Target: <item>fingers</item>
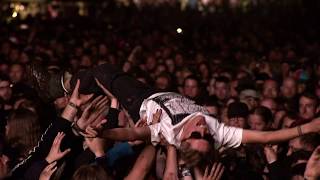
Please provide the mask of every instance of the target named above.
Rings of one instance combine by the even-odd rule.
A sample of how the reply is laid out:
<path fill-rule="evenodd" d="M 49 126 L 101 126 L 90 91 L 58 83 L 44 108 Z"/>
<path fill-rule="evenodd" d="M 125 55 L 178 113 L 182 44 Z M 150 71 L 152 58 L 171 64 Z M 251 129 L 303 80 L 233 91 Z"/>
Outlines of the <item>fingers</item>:
<path fill-rule="evenodd" d="M 69 148 L 67 149 L 61 153 L 61 159 L 63 157 L 71 151 L 71 149 Z"/>
<path fill-rule="evenodd" d="M 55 160 L 54 162 L 46 166 L 44 170 L 48 171 L 53 170 L 54 166 L 55 167 L 57 163 Z"/>
<path fill-rule="evenodd" d="M 101 84 L 97 78 L 95 78 L 95 80 L 97 84 L 103 91 L 106 95 L 110 97 L 114 97 L 114 95 L 106 88 Z"/>
<path fill-rule="evenodd" d="M 60 148 L 60 145 L 62 140 L 65 136 L 65 133 L 63 132 L 58 132 L 58 133 L 55 138 L 53 142 L 53 143 L 52 147 L 56 148 Z"/>
<path fill-rule="evenodd" d="M 205 170 L 204 177 L 207 177 L 208 175 L 208 165 Z"/>
<path fill-rule="evenodd" d="M 219 172 L 217 176 L 216 177 L 217 180 L 221 179 L 222 176 L 225 169 L 225 168 L 223 165 Z"/>
<path fill-rule="evenodd" d="M 45 167 L 46 168 L 42 171 L 42 175 L 43 174 L 46 176 L 51 176 L 57 169 L 57 165 L 56 167 L 57 163 L 56 161 L 52 163 Z"/>
<path fill-rule="evenodd" d="M 162 110 L 161 109 L 157 109 L 156 111 L 157 112 L 153 114 L 152 124 L 153 122 L 153 124 L 158 123 L 160 122 L 160 118 L 162 113 Z"/>
<path fill-rule="evenodd" d="M 78 78 L 74 89 L 72 93 L 73 98 L 74 97 L 77 97 L 78 95 L 80 85 L 80 81 Z"/>
<path fill-rule="evenodd" d="M 220 173 L 222 176 L 222 172 L 220 171 L 224 171 L 224 168 L 222 164 L 220 163 L 215 163 L 216 165 L 213 176 L 212 175 L 213 179 L 218 180 L 216 179 L 220 179 L 218 177 Z"/>
<path fill-rule="evenodd" d="M 218 169 L 217 168 L 218 163 L 214 163 L 211 169 L 209 176 L 212 177 L 213 177 L 213 175 L 217 172 L 214 172 Z"/>
<path fill-rule="evenodd" d="M 94 138 L 98 136 L 98 132 L 94 129 L 92 127 L 88 126 L 85 131 L 85 133 L 80 132 L 80 134 L 86 138 Z"/>

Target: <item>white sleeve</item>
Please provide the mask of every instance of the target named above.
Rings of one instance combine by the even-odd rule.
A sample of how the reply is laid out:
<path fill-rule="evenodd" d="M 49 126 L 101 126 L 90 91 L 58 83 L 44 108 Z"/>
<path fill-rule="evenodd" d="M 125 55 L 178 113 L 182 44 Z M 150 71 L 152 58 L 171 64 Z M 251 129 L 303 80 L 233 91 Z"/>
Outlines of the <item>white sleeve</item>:
<path fill-rule="evenodd" d="M 148 126 L 150 130 L 151 134 L 151 142 L 155 147 L 160 141 L 160 132 L 161 128 L 160 123 L 158 123 L 156 124 L 150 125 Z"/>
<path fill-rule="evenodd" d="M 218 120 L 213 118 L 214 119 L 210 119 L 210 125 L 209 123 L 210 129 L 210 133 L 212 134 L 215 141 L 215 145 L 218 147 L 222 146 L 231 147 L 235 148 L 236 147 L 240 146 L 242 141 L 242 137 L 243 129 L 229 126 L 227 126 L 223 123 L 219 123 Z"/>
<path fill-rule="evenodd" d="M 222 123 L 220 124 L 219 124 L 214 138 L 217 142 L 217 145 L 220 146 L 233 147 L 233 148 L 241 146 L 243 129 L 234 127 L 226 126 L 226 125 Z"/>

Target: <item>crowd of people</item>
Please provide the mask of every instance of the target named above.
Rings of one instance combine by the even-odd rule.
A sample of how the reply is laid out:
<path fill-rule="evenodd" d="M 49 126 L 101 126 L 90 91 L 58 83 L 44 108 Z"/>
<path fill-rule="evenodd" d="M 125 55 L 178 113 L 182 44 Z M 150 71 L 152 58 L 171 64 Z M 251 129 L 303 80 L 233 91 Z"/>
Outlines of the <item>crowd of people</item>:
<path fill-rule="evenodd" d="M 319 29 L 316 16 L 305 11 L 298 12 L 253 12 L 245 14 L 231 11 L 208 14 L 194 10 L 180 11 L 173 7 L 156 7 L 148 9 L 123 8 L 109 8 L 104 16 L 93 17 L 61 18 L 35 17 L 9 23 L 0 22 L 0 125 L 1 130 L 0 149 L 0 179 L 157 179 L 201 179 L 205 180 L 222 179 L 320 179 L 320 140 L 319 136 L 320 92 L 320 58 Z"/>

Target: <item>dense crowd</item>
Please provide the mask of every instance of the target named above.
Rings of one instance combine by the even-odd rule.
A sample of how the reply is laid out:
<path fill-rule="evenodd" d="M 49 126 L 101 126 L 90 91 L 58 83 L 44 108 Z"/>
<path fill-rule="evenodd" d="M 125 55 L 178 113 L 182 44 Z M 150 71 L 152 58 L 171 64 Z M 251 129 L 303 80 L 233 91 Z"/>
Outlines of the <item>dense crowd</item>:
<path fill-rule="evenodd" d="M 108 9 L 105 17 L 78 17 L 74 19 L 34 17 L 8 24 L 4 22 L 0 23 L 0 125 L 1 130 L 0 153 L 0 178 L 17 179 L 98 179 L 221 179 L 316 179 L 320 177 L 320 144 L 319 131 L 306 134 L 300 127 L 316 120 L 320 112 L 320 58 L 319 29 L 316 18 L 306 12 L 294 13 L 274 12 L 266 15 L 262 12 L 253 12 L 245 14 L 234 12 L 220 12 L 209 14 L 192 10 L 181 12 L 173 7 L 163 8 L 159 7 L 141 10 L 133 8 Z M 118 141 L 88 136 L 97 132 L 86 128 L 93 125 L 99 130 L 105 122 L 110 130 L 115 127 L 125 128 L 146 126 L 147 122 L 137 121 L 122 102 L 121 97 L 115 97 L 99 83 L 86 78 L 86 70 L 98 67 L 104 64 L 110 64 L 129 74 L 148 87 L 152 87 L 159 92 L 176 92 L 192 100 L 198 105 L 205 107 L 210 116 L 231 127 L 259 131 L 271 131 L 296 127 L 299 137 L 286 141 L 264 144 L 249 144 L 243 143 L 235 148 L 211 145 L 215 147 L 211 162 L 192 158 L 190 152 L 172 146 L 162 138 L 156 147 L 146 141 Z M 86 89 L 81 87 L 92 83 L 97 84 L 100 89 Z M 159 123 L 159 111 L 153 115 L 152 123 Z M 80 85 L 72 79 L 72 74 L 81 78 Z M 93 92 L 104 94 L 104 97 L 87 95 Z M 69 109 L 78 108 L 80 112 L 73 112 Z"/>

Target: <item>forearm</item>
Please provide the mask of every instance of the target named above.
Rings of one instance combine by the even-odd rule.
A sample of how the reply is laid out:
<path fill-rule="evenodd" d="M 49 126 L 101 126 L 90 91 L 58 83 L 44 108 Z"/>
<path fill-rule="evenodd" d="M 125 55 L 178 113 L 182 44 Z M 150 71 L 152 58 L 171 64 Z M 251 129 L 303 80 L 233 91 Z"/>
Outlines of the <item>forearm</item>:
<path fill-rule="evenodd" d="M 299 132 L 298 127 L 291 128 L 274 131 L 261 131 L 243 130 L 242 144 L 243 143 L 274 143 L 279 142 L 286 141 L 304 134 L 308 134 L 312 132 L 313 132 L 311 125 L 309 123 L 301 126 L 301 135 Z"/>
<path fill-rule="evenodd" d="M 104 138 L 120 141 L 130 141 L 139 140 L 150 141 L 150 129 L 147 127 L 142 127 L 138 128 L 117 128 L 106 130 L 103 131 L 101 137 Z"/>
<path fill-rule="evenodd" d="M 148 172 L 150 171 L 151 167 L 152 164 L 155 158 L 155 151 L 156 153 L 155 147 L 151 145 L 147 145 L 140 154 L 134 165 L 133 169 L 131 170 L 129 174 L 125 179 L 128 180 L 135 180 L 138 176 L 140 179 L 144 179 Z"/>
<path fill-rule="evenodd" d="M 176 178 L 178 174 L 177 163 L 177 155 L 175 147 L 171 145 L 170 144 L 167 148 L 167 155 L 166 166 L 165 170 L 164 177 L 172 176 L 176 176 Z"/>
<path fill-rule="evenodd" d="M 71 106 L 68 104 L 65 108 L 61 115 L 61 117 L 71 122 L 73 122 L 78 110 L 76 107 Z"/>

